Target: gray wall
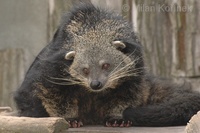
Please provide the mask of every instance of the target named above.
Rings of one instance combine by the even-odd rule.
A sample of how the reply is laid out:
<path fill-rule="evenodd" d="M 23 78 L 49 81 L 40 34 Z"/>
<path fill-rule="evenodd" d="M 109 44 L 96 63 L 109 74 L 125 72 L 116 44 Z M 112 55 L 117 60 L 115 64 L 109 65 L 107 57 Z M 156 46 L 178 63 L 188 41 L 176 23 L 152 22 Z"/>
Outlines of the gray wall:
<path fill-rule="evenodd" d="M 12 99 L 13 93 L 19 86 L 23 80 L 25 73 L 28 68 L 30 64 L 41 49 L 47 44 L 48 38 L 48 34 L 49 4 L 49 0 L 0 0 L 0 106 L 10 106 L 14 108 L 14 104 Z"/>
<path fill-rule="evenodd" d="M 11 48 L 23 48 L 27 49 L 29 54 L 28 56 L 35 57 L 42 48 L 47 44 L 48 36 L 48 14 L 49 6 L 48 1 L 50 0 L 0 0 L 0 49 Z"/>

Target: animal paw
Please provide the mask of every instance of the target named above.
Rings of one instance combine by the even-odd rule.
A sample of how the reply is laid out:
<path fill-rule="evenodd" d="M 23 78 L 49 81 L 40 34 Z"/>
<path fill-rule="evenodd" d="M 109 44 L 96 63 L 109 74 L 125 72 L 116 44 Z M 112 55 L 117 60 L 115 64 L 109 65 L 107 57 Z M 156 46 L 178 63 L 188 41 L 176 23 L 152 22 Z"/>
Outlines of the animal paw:
<path fill-rule="evenodd" d="M 83 126 L 83 122 L 81 120 L 77 119 L 68 119 L 67 121 L 69 124 L 69 128 L 78 128 Z"/>
<path fill-rule="evenodd" d="M 131 127 L 133 123 L 131 122 L 133 121 L 121 119 L 115 118 L 109 118 L 109 119 L 105 121 L 105 126 L 108 127 Z"/>

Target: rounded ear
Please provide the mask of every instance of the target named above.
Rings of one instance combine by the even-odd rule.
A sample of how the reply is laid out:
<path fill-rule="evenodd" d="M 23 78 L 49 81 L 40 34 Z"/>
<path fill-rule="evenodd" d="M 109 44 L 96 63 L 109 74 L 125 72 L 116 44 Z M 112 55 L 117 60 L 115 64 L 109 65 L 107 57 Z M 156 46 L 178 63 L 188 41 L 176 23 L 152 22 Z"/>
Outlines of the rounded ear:
<path fill-rule="evenodd" d="M 65 59 L 68 60 L 73 60 L 75 56 L 76 51 L 75 53 L 75 51 L 71 51 L 69 52 L 65 55 Z"/>
<path fill-rule="evenodd" d="M 126 46 L 123 42 L 119 41 L 113 41 L 112 43 L 114 47 L 115 45 L 116 49 L 124 49 Z"/>

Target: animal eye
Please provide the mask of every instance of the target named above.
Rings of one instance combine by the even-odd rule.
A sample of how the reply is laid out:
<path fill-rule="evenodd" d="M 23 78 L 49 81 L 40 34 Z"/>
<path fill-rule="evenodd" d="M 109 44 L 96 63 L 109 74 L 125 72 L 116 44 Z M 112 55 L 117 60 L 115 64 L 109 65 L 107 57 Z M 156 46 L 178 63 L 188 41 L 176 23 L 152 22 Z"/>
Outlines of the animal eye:
<path fill-rule="evenodd" d="M 110 65 L 111 64 L 106 63 L 102 65 L 102 69 L 107 70 L 109 69 Z"/>
<path fill-rule="evenodd" d="M 89 73 L 89 69 L 87 68 L 83 68 L 83 73 L 86 75 L 90 74 Z"/>

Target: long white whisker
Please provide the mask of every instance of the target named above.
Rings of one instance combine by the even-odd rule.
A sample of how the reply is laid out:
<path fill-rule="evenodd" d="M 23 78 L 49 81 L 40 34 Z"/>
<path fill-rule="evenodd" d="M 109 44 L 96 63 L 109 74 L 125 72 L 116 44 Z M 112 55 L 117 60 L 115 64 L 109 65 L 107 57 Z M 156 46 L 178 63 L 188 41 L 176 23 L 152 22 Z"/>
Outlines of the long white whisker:
<path fill-rule="evenodd" d="M 122 60 L 111 72 L 110 74 L 112 74 L 123 62 Z M 123 59 L 124 60 L 131 56 L 131 55 L 135 53 L 136 50 L 134 50 L 134 51 Z"/>
<path fill-rule="evenodd" d="M 53 80 L 45 79 L 48 81 L 55 84 L 62 85 L 83 85 L 83 83 L 81 82 L 62 82 L 62 83 L 51 81 Z"/>
<path fill-rule="evenodd" d="M 138 76 L 138 74 L 142 73 L 144 71 L 141 71 L 145 68 L 144 67 L 133 69 L 129 69 L 129 70 L 127 69 L 131 67 L 128 67 L 131 65 L 126 65 L 128 66 L 125 66 L 127 70 L 124 70 L 124 68 L 120 70 L 117 71 L 111 75 L 109 80 L 112 81 L 117 80 L 115 79 L 119 79 L 125 77 Z"/>
<path fill-rule="evenodd" d="M 112 77 L 116 77 L 127 76 L 131 76 L 129 75 L 133 76 L 138 73 L 136 72 L 134 72 L 131 70 L 123 72 L 121 72 L 117 73 L 109 78 L 113 79 L 112 78 Z"/>
<path fill-rule="evenodd" d="M 65 78 L 60 78 L 48 77 L 55 80 L 56 80 L 69 81 L 69 82 L 73 81 L 78 82 L 76 79 L 70 78 L 69 79 Z"/>
<path fill-rule="evenodd" d="M 73 71 L 82 78 L 84 79 L 84 76 L 83 76 L 77 72 L 77 71 L 71 68 L 67 65 L 66 64 L 64 65 L 68 67 L 68 69 L 74 70 Z M 67 69 L 67 73 L 69 73 L 70 75 L 70 73 Z"/>
<path fill-rule="evenodd" d="M 110 78 L 112 75 L 116 75 L 115 74 L 125 70 L 126 69 L 128 69 L 132 64 L 133 66 L 134 62 L 130 62 L 130 63 L 126 65 L 118 70 L 110 74 L 109 75 Z"/>

